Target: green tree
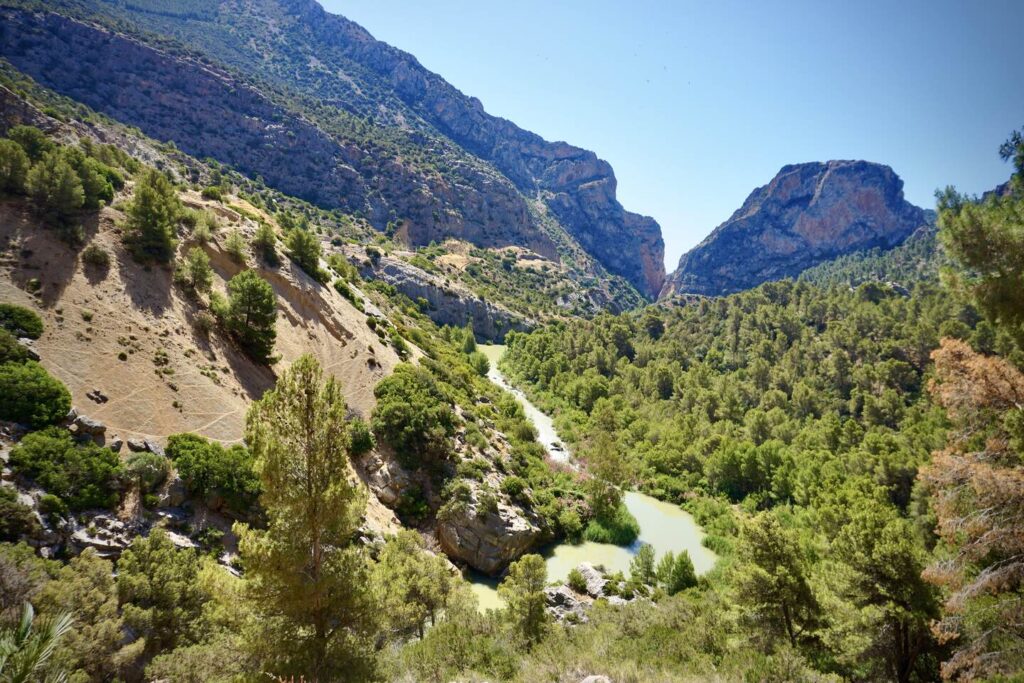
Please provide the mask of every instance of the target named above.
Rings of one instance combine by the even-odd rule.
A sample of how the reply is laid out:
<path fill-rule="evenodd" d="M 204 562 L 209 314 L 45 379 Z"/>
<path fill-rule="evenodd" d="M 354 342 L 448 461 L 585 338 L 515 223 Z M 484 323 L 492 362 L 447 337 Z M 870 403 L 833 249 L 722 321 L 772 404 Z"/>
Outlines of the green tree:
<path fill-rule="evenodd" d="M 70 683 L 83 683 L 106 681 L 125 676 L 129 667 L 141 653 L 142 640 L 125 645 L 123 620 L 120 614 L 112 563 L 97 556 L 94 549 L 88 548 L 60 569 L 54 580 L 45 585 L 38 595 L 36 604 L 43 614 L 56 614 L 68 610 L 74 617 L 74 627 L 63 640 L 54 657 L 54 661 L 63 669 L 69 672 Z"/>
<path fill-rule="evenodd" d="M 14 141 L 21 147 L 32 162 L 39 162 L 47 153 L 53 151 L 57 145 L 42 131 L 36 127 L 24 125 L 19 125 L 11 128 L 8 132 L 8 138 Z"/>
<path fill-rule="evenodd" d="M 518 634 L 524 639 L 528 647 L 540 642 L 544 637 L 549 627 L 550 617 L 547 611 L 544 590 L 547 580 L 546 567 L 542 557 L 535 554 L 527 554 L 509 566 L 507 575 L 498 588 L 499 595 L 506 601 L 509 618 Z"/>
<path fill-rule="evenodd" d="M 697 579 L 694 567 L 688 551 L 684 550 L 678 555 L 670 551 L 665 554 L 659 562 L 656 573 L 659 582 L 667 594 L 672 595 L 697 585 Z"/>
<path fill-rule="evenodd" d="M 366 502 L 349 466 L 350 438 L 342 387 L 331 377 L 325 378 L 316 360 L 305 354 L 279 377 L 276 387 L 251 406 L 246 421 L 246 440 L 253 453 L 263 489 L 260 499 L 268 517 L 266 530 L 236 524 L 253 602 L 266 619 L 267 626 L 277 630 L 276 648 L 266 645 L 268 667 L 282 675 L 302 675 L 313 680 L 361 680 L 372 669 L 372 643 L 368 642 L 375 630 L 376 612 L 365 551 L 353 542 Z"/>
<path fill-rule="evenodd" d="M 959 273 L 946 273 L 953 284 L 963 287 L 990 319 L 1014 335 L 1018 343 L 1024 346 L 1024 266 L 1018 256 L 1024 249 L 1024 180 L 1024 143 L 1018 132 L 1002 146 L 1001 155 L 1005 160 L 1012 159 L 1016 170 L 1010 184 L 1014 190 L 1007 196 L 992 196 L 984 201 L 975 201 L 949 188 L 938 194 L 939 236 L 947 251 L 964 269 Z"/>
<path fill-rule="evenodd" d="M 590 505 L 597 519 L 611 519 L 622 504 L 622 487 L 628 479 L 628 468 L 625 459 L 619 450 L 613 434 L 603 429 L 598 429 L 592 438 L 586 450 L 585 458 L 590 476 L 586 483 Z"/>
<path fill-rule="evenodd" d="M 27 176 L 26 187 L 29 194 L 38 207 L 47 215 L 62 222 L 67 220 L 83 207 L 85 196 L 81 180 L 78 175 L 59 150 L 54 150 L 45 154 L 43 158 L 32 167 Z"/>
<path fill-rule="evenodd" d="M 254 271 L 246 270 L 233 277 L 228 284 L 228 302 L 226 320 L 226 327 L 238 341 L 244 350 L 257 362 L 266 363 L 271 362 L 276 335 L 275 323 L 277 314 L 275 294 L 271 286 Z"/>
<path fill-rule="evenodd" d="M 114 188 L 108 177 L 108 172 L 112 170 L 97 160 L 89 157 L 80 149 L 71 147 L 63 147 L 60 151 L 78 176 L 83 188 L 83 207 L 87 209 L 98 209 L 102 203 L 109 203 L 114 198 Z"/>
<path fill-rule="evenodd" d="M 240 264 L 244 264 L 246 260 L 247 243 L 239 230 L 235 229 L 228 234 L 225 241 L 225 250 L 233 261 Z"/>
<path fill-rule="evenodd" d="M 632 558 L 630 565 L 630 577 L 644 584 L 651 585 L 655 582 L 656 578 L 655 567 L 655 551 L 653 546 L 648 543 L 641 543 L 636 555 Z"/>
<path fill-rule="evenodd" d="M 231 512 L 245 513 L 255 505 L 260 491 L 260 483 L 253 467 L 253 456 L 246 447 L 238 444 L 226 448 L 199 435 L 186 433 L 169 436 L 165 454 L 174 462 L 177 471 L 190 493 L 206 499 L 222 498 Z"/>
<path fill-rule="evenodd" d="M 178 224 L 183 213 L 183 207 L 174 187 L 164 174 L 154 169 L 148 169 L 137 179 L 133 198 L 127 210 L 129 221 L 129 228 L 126 236 L 137 258 L 146 261 L 166 263 L 172 260 L 177 242 L 175 237 Z"/>
<path fill-rule="evenodd" d="M 28 361 L 23 363 L 8 362 L 0 365 L 0 419 L 21 423 L 36 428 L 54 424 L 64 419 L 71 407 L 71 396 L 67 389 L 61 382 L 49 375 L 43 367 L 34 361 Z"/>
<path fill-rule="evenodd" d="M 147 537 L 137 537 L 121 556 L 118 562 L 117 590 L 125 624 L 140 637 L 145 639 L 144 652 L 147 657 L 170 650 L 180 644 L 192 642 L 195 636 L 195 622 L 200 613 L 203 597 L 197 586 L 198 559 L 195 552 L 187 549 L 179 551 L 164 530 L 157 528 Z"/>
<path fill-rule="evenodd" d="M 117 455 L 108 448 L 101 447 L 91 442 L 77 444 L 69 432 L 61 427 L 54 426 L 27 435 L 11 450 L 10 463 L 13 469 L 23 475 L 34 479 L 39 486 L 60 498 L 72 510 L 115 507 L 119 499 L 120 480 L 122 469 Z"/>
<path fill-rule="evenodd" d="M 928 626 L 939 615 L 937 591 L 922 578 L 926 555 L 910 521 L 900 518 L 893 508 L 866 500 L 852 512 L 850 521 L 835 540 L 838 556 L 853 569 L 852 590 L 854 603 L 877 622 L 872 631 L 875 649 L 880 651 L 886 664 L 885 677 L 902 683 L 934 679 L 938 675 L 935 656 L 937 647 Z"/>
<path fill-rule="evenodd" d="M 22 194 L 25 190 L 27 177 L 30 167 L 30 161 L 23 148 L 12 140 L 0 139 L 0 193 Z"/>
<path fill-rule="evenodd" d="M 280 263 L 276 249 L 276 244 L 277 238 L 272 226 L 268 223 L 261 222 L 256 231 L 253 242 L 254 249 L 266 264 L 272 267 L 277 267 Z"/>
<path fill-rule="evenodd" d="M 807 563 L 795 534 L 785 528 L 774 513 L 762 512 L 743 527 L 735 583 L 739 602 L 750 614 L 775 626 L 785 635 L 791 646 L 796 646 L 801 636 L 818 626 L 821 608 L 808 580 Z"/>
<path fill-rule="evenodd" d="M 432 626 L 436 624 L 437 616 L 446 606 L 452 593 L 456 590 L 458 583 L 449 570 L 446 559 L 427 552 L 424 540 L 418 532 L 404 529 L 394 537 L 389 539 L 381 551 L 375 569 L 375 585 L 378 591 L 380 608 L 392 633 L 405 636 L 414 632 L 423 639 L 425 622 L 429 619 Z"/>
<path fill-rule="evenodd" d="M 213 271 L 210 264 L 210 259 L 202 248 L 194 247 L 189 250 L 184 260 L 178 266 L 175 273 L 175 280 L 188 290 L 195 293 L 204 293 L 209 292 L 213 281 Z"/>
<path fill-rule="evenodd" d="M 451 438 L 455 433 L 456 417 L 451 402 L 432 375 L 426 370 L 407 364 L 400 364 L 391 375 L 378 383 L 373 392 L 378 400 L 372 415 L 372 425 L 375 432 L 394 447 L 400 460 L 411 467 L 448 458 L 451 447 Z"/>
<path fill-rule="evenodd" d="M 297 228 L 290 231 L 287 237 L 287 246 L 290 258 L 304 271 L 318 281 L 322 281 L 324 277 L 319 264 L 322 252 L 322 248 L 318 237 L 310 231 Z"/>

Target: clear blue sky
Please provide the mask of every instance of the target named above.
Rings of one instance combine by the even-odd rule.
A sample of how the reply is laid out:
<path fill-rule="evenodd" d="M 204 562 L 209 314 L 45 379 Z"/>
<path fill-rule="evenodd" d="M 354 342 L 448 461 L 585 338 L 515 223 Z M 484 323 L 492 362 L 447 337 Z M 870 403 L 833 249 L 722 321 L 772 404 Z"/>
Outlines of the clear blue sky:
<path fill-rule="evenodd" d="M 479 97 L 487 110 L 550 139 L 561 139 L 592 150 L 613 164 L 619 183 L 619 198 L 628 209 L 656 217 L 664 231 L 668 270 L 673 270 L 680 255 L 736 210 L 752 189 L 769 181 L 783 164 L 828 159 L 865 159 L 889 164 L 904 180 L 908 200 L 931 209 L 934 189 L 950 184 L 977 194 L 1005 180 L 1011 169 L 998 159 L 998 146 L 1014 128 L 1024 127 L 1024 0 L 721 1 L 661 0 L 512 0 L 508 2 L 459 0 L 321 0 L 326 8 L 360 23 L 378 38 L 407 51 L 464 92 Z"/>

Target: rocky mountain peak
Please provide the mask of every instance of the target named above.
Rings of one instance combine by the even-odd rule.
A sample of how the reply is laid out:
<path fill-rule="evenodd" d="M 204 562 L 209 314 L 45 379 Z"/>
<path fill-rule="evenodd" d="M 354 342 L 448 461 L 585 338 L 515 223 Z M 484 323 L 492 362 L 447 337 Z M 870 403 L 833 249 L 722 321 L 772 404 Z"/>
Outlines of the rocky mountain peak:
<path fill-rule="evenodd" d="M 678 269 L 669 277 L 661 293 L 663 297 L 681 293 L 721 295 L 753 287 L 765 281 L 794 276 L 814 265 L 847 253 L 877 247 L 892 248 L 929 221 L 926 212 L 904 200 L 902 180 L 889 166 L 865 161 L 834 160 L 784 166 L 768 184 L 754 190 L 739 209 L 698 245 L 681 258 Z"/>

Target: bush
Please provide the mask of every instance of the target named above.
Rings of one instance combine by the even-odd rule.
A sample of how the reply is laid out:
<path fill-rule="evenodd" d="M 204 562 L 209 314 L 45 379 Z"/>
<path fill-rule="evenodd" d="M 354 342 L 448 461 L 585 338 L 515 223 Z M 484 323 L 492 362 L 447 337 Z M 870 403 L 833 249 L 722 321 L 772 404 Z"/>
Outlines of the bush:
<path fill-rule="evenodd" d="M 97 268 L 108 268 L 110 263 L 110 257 L 107 251 L 95 244 L 90 244 L 82 251 L 82 259 L 85 264 Z"/>
<path fill-rule="evenodd" d="M 275 247 L 276 241 L 276 236 L 273 229 L 269 224 L 261 222 L 254 236 L 253 245 L 254 250 L 267 265 L 273 267 L 277 267 L 280 263 Z"/>
<path fill-rule="evenodd" d="M 587 593 L 587 583 L 583 575 L 579 570 L 580 569 L 574 567 L 569 573 L 567 579 L 567 583 L 570 588 L 577 593 L 582 594 Z"/>
<path fill-rule="evenodd" d="M 167 479 L 170 469 L 170 464 L 167 458 L 150 452 L 140 452 L 129 455 L 124 465 L 125 474 L 128 479 L 137 483 L 143 493 L 153 490 Z"/>
<path fill-rule="evenodd" d="M 16 337 L 26 337 L 32 339 L 37 339 L 43 334 L 43 322 L 36 313 L 26 308 L 11 304 L 0 303 L 0 326 Z"/>
<path fill-rule="evenodd" d="M 62 383 L 49 375 L 43 367 L 34 361 L 28 361 L 24 363 L 5 363 L 0 366 L 0 419 L 25 424 L 31 427 L 38 428 L 57 423 L 67 415 L 71 405 L 70 393 Z"/>
<path fill-rule="evenodd" d="M 174 461 L 175 467 L 190 493 L 203 498 L 218 496 L 223 498 L 228 508 L 242 514 L 254 506 L 260 491 L 259 481 L 253 469 L 252 456 L 246 448 L 236 445 L 226 449 L 221 445 L 194 434 L 177 434 L 169 438 L 166 450 L 168 456 Z"/>
<path fill-rule="evenodd" d="M 363 419 L 355 418 L 349 422 L 349 431 L 351 439 L 351 450 L 353 454 L 358 456 L 371 450 L 375 447 L 376 443 L 372 432 L 368 424 Z"/>
<path fill-rule="evenodd" d="M 514 475 L 505 478 L 501 484 L 501 491 L 514 499 L 518 499 L 524 492 L 526 488 L 526 482 L 520 477 Z"/>
<path fill-rule="evenodd" d="M 21 537 L 33 535 L 41 530 L 40 526 L 31 507 L 20 502 L 17 493 L 13 488 L 6 486 L 0 486 L 0 542 L 17 542 Z"/>
<path fill-rule="evenodd" d="M 316 280 L 322 283 L 326 282 L 328 274 L 322 270 L 319 265 L 322 249 L 319 238 L 310 231 L 296 228 L 290 231 L 287 237 L 287 246 L 290 258 L 304 271 Z"/>
<path fill-rule="evenodd" d="M 473 351 L 468 356 L 468 360 L 470 365 L 479 376 L 486 376 L 490 368 L 490 363 L 486 355 L 479 351 Z"/>
<path fill-rule="evenodd" d="M 244 264 L 246 260 L 247 245 L 245 239 L 239 231 L 236 229 L 230 232 L 226 238 L 224 247 L 231 259 L 240 264 Z"/>
<path fill-rule="evenodd" d="M 604 518 L 595 518 L 590 521 L 583 533 L 584 540 L 601 543 L 608 543 L 618 545 L 628 545 L 635 541 L 639 534 L 639 524 L 623 503 L 615 509 L 614 514 Z"/>
<path fill-rule="evenodd" d="M 58 497 L 73 511 L 91 508 L 112 508 L 118 504 L 122 470 L 117 455 L 107 448 L 100 447 L 93 443 L 76 444 L 68 431 L 58 427 L 51 427 L 28 435 L 11 451 L 10 464 L 13 470 L 32 479 L 45 490 Z"/>
<path fill-rule="evenodd" d="M 217 186 L 207 186 L 201 191 L 201 195 L 204 199 L 216 201 L 222 201 L 223 197 L 222 187 Z"/>
<path fill-rule="evenodd" d="M 16 338 L 4 329 L 0 329 L 0 364 L 11 362 L 16 363 L 22 363 L 29 360 L 28 350 L 18 342 Z"/>

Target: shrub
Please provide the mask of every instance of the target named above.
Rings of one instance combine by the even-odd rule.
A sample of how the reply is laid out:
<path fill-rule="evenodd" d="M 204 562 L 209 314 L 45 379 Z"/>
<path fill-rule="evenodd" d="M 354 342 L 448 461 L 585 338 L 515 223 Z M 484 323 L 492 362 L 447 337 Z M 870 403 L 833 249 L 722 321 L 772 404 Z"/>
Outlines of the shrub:
<path fill-rule="evenodd" d="M 49 493 L 40 496 L 38 506 L 40 513 L 50 516 L 65 516 L 68 512 L 68 508 L 64 501 L 59 497 Z"/>
<path fill-rule="evenodd" d="M 5 363 L 0 366 L 0 419 L 21 423 L 36 428 L 42 427 L 59 422 L 66 416 L 71 406 L 71 395 L 62 383 L 49 375 L 43 367 L 34 361 L 28 361 L 24 363 Z"/>
<path fill-rule="evenodd" d="M 222 201 L 223 197 L 223 192 L 221 187 L 217 186 L 207 186 L 201 191 L 201 195 L 204 199 L 216 201 Z"/>
<path fill-rule="evenodd" d="M 0 329 L 0 364 L 11 362 L 16 363 L 21 363 L 29 360 L 28 350 L 18 342 L 16 338 L 4 329 Z"/>
<path fill-rule="evenodd" d="M 260 492 L 259 481 L 253 469 L 252 456 L 246 448 L 238 445 L 227 448 L 194 434 L 180 434 L 169 437 L 166 451 L 190 493 L 200 497 L 218 496 L 223 498 L 229 509 L 243 514 L 253 507 Z"/>
<path fill-rule="evenodd" d="M 376 443 L 372 432 L 368 424 L 363 419 L 355 418 L 349 422 L 349 431 L 351 439 L 351 450 L 354 455 L 360 455 L 369 451 L 375 447 Z"/>
<path fill-rule="evenodd" d="M 17 472 L 32 479 L 45 490 L 60 498 L 72 511 L 93 508 L 110 508 L 117 505 L 119 497 L 119 486 L 122 470 L 117 455 L 107 448 L 100 447 L 93 443 L 76 444 L 69 432 L 56 426 L 28 434 L 10 453 L 10 466 Z"/>
<path fill-rule="evenodd" d="M 324 283 L 327 279 L 327 273 L 321 270 L 319 264 L 322 248 L 318 237 L 310 231 L 299 229 L 292 229 L 287 236 L 287 245 L 290 258 L 304 271 L 319 282 Z"/>
<path fill-rule="evenodd" d="M 170 470 L 170 464 L 167 458 L 160 455 L 148 452 L 142 452 L 129 455 L 125 462 L 124 467 L 125 474 L 128 479 L 137 483 L 143 493 L 153 490 L 165 480 Z"/>
<path fill-rule="evenodd" d="M 688 552 L 684 550 L 677 556 L 670 552 L 666 553 L 658 564 L 656 575 L 668 595 L 674 595 L 683 590 L 697 585 L 695 570 Z"/>
<path fill-rule="evenodd" d="M 276 236 L 273 229 L 269 224 L 261 222 L 255 234 L 253 242 L 253 247 L 255 251 L 266 264 L 272 267 L 277 267 L 280 263 L 275 247 L 276 243 Z"/>
<path fill-rule="evenodd" d="M 490 363 L 486 355 L 479 351 L 472 351 L 468 356 L 468 360 L 470 365 L 479 376 L 486 376 L 490 368 Z"/>
<path fill-rule="evenodd" d="M 617 545 L 630 545 L 638 536 L 640 531 L 638 522 L 624 505 L 620 504 L 611 515 L 601 518 L 594 518 L 588 523 L 583 535 L 586 540 L 601 543 L 609 543 Z"/>
<path fill-rule="evenodd" d="M 20 502 L 17 493 L 13 488 L 6 486 L 0 486 L 0 542 L 16 542 L 23 536 L 27 536 L 40 532 L 40 526 L 31 507 Z"/>
<path fill-rule="evenodd" d="M 0 303 L 0 326 L 16 337 L 26 337 L 32 339 L 37 339 L 43 334 L 43 322 L 36 313 L 26 308 L 12 304 Z"/>
<path fill-rule="evenodd" d="M 82 251 L 82 259 L 85 264 L 92 267 L 105 269 L 109 267 L 110 261 L 110 256 L 106 250 L 95 244 L 90 244 Z"/>
<path fill-rule="evenodd" d="M 213 274 L 209 258 L 203 249 L 194 246 L 189 251 L 184 260 L 178 265 L 174 276 L 175 282 L 188 291 L 194 293 L 201 293 L 208 292 L 212 286 Z"/>
<path fill-rule="evenodd" d="M 246 255 L 247 245 L 244 238 L 240 232 L 236 229 L 231 231 L 228 235 L 225 241 L 225 250 L 233 261 L 244 265 L 246 259 Z"/>
<path fill-rule="evenodd" d="M 526 488 L 526 482 L 520 477 L 514 475 L 505 478 L 501 484 L 501 491 L 514 499 L 519 498 L 524 492 Z"/>
<path fill-rule="evenodd" d="M 587 592 L 587 583 L 583 575 L 579 570 L 580 569 L 574 567 L 569 573 L 567 579 L 567 583 L 570 588 L 577 593 L 583 594 Z"/>

